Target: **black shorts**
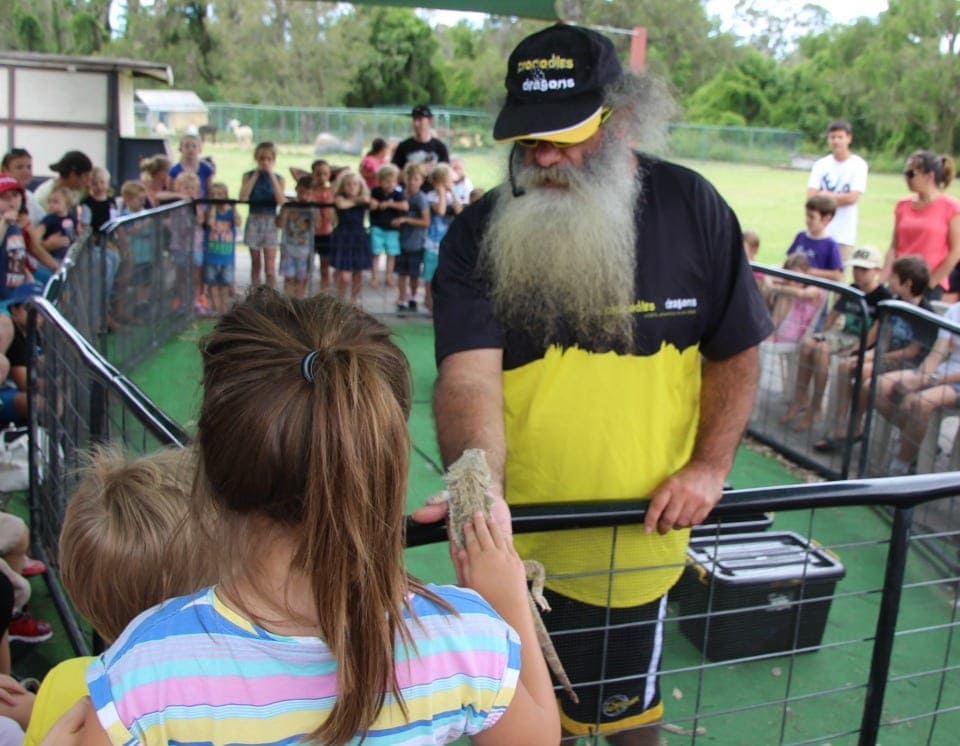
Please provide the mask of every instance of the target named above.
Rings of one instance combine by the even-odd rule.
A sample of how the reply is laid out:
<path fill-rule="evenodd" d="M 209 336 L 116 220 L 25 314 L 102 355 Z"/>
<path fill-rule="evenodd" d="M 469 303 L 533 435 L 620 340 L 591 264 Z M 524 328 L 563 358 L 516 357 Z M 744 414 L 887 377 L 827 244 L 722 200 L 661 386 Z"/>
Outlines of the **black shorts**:
<path fill-rule="evenodd" d="M 576 704 L 560 689 L 561 722 L 565 730 L 576 735 L 602 734 L 641 726 L 659 721 L 663 713 L 659 684 L 659 672 L 663 642 L 663 626 L 667 605 L 667 594 L 647 604 L 628 608 L 605 608 L 582 603 L 546 589 L 544 595 L 553 609 L 542 616 L 562 664 L 580 701 Z"/>
<path fill-rule="evenodd" d="M 418 279 L 421 275 L 421 267 L 425 250 L 409 251 L 403 249 L 400 255 L 396 257 L 395 266 L 394 270 L 397 275 L 408 276 L 413 279 Z"/>
<path fill-rule="evenodd" d="M 316 254 L 322 257 L 327 257 L 330 252 L 330 235 L 318 235 L 314 234 L 314 250 Z"/>

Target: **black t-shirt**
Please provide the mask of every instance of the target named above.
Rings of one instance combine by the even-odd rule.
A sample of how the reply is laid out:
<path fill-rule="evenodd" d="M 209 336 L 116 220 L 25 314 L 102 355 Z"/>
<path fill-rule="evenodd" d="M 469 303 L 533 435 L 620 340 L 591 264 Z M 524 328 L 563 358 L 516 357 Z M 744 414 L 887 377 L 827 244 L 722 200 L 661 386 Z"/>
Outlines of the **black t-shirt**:
<path fill-rule="evenodd" d="M 635 214 L 637 230 L 636 302 L 631 309 L 635 325 L 634 349 L 626 352 L 642 356 L 656 355 L 665 341 L 681 351 L 695 345 L 707 359 L 725 359 L 759 343 L 772 331 L 772 322 L 745 257 L 740 226 L 732 210 L 705 179 L 687 168 L 638 154 L 642 193 Z M 504 350 L 504 370 L 512 370 L 544 356 L 545 344 L 519 329 L 504 329 L 495 317 L 489 298 L 489 282 L 476 270 L 480 243 L 494 201 L 499 193 L 511 198 L 503 185 L 463 211 L 452 224 L 442 244 L 439 265 L 433 283 L 436 356 L 438 363 L 453 352 L 494 347 Z M 561 347 L 571 346 L 571 340 L 556 340 Z"/>
<path fill-rule="evenodd" d="M 64 235 L 72 241 L 76 233 L 76 222 L 71 216 L 59 216 L 51 213 L 44 216 L 41 222 L 42 229 L 42 238 L 47 238 L 54 235 Z"/>
<path fill-rule="evenodd" d="M 19 366 L 26 367 L 29 362 L 29 356 L 26 335 L 15 326 L 13 339 L 5 355 L 9 361 L 11 368 Z"/>
<path fill-rule="evenodd" d="M 852 296 L 842 295 L 835 304 L 833 310 L 845 317 L 844 331 L 854 335 L 860 335 L 863 316 L 858 296 Z M 889 300 L 894 297 L 885 285 L 879 285 L 873 290 L 863 296 L 867 305 L 868 319 L 868 329 L 876 315 L 877 305 L 880 301 Z M 855 285 L 850 286 L 856 289 Z"/>
<path fill-rule="evenodd" d="M 450 161 L 448 150 L 445 144 L 438 139 L 432 138 L 426 142 L 421 142 L 412 137 L 403 141 L 397 146 L 391 162 L 402 171 L 405 165 L 410 162 L 424 164 L 424 183 L 421 189 L 425 192 L 433 191 L 428 176 L 434 165 L 441 162 L 446 163 Z"/>
<path fill-rule="evenodd" d="M 391 225 L 392 220 L 405 215 L 405 211 L 396 208 L 376 209 L 371 208 L 369 212 L 370 225 L 384 229 L 393 230 L 399 230 L 399 228 Z M 403 191 L 400 187 L 396 187 L 389 195 L 382 187 L 378 186 L 371 189 L 371 198 L 378 201 L 392 201 L 397 202 L 405 200 Z"/>
<path fill-rule="evenodd" d="M 98 200 L 89 195 L 82 200 L 81 204 L 89 208 L 90 212 L 90 226 L 94 233 L 99 233 L 103 225 L 110 221 L 114 213 L 117 209 L 114 198 L 110 197 L 104 200 Z"/>

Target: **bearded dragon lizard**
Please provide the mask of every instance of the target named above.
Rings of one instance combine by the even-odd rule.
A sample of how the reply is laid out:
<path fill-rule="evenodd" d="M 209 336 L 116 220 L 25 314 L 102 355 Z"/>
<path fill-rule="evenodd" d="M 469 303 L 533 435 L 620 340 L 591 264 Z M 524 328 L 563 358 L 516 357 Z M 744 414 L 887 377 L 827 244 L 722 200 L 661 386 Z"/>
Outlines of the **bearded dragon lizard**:
<path fill-rule="evenodd" d="M 483 449 L 467 449 L 448 469 L 443 478 L 448 490 L 435 498 L 433 502 L 449 501 L 448 523 L 452 539 L 458 548 L 464 548 L 464 526 L 471 522 L 474 514 L 479 511 L 489 519 L 492 500 L 488 493 L 491 481 L 491 475 Z M 543 565 L 535 560 L 525 560 L 524 564 L 531 586 L 528 597 L 538 641 L 548 666 L 574 702 L 579 702 L 541 618 L 540 611 L 550 612 L 550 607 L 543 595 L 545 572 Z"/>

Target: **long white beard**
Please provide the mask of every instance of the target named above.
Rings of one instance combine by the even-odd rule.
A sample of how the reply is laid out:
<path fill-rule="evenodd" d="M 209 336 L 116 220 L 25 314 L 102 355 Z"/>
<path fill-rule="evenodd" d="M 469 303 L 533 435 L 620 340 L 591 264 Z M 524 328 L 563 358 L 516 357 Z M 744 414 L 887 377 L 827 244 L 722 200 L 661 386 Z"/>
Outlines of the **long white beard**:
<path fill-rule="evenodd" d="M 482 265 L 492 283 L 492 299 L 496 315 L 507 327 L 522 329 L 547 344 L 565 339 L 595 349 L 630 349 L 633 337 L 633 322 L 627 308 L 634 303 L 636 252 L 636 210 L 641 188 L 630 146 L 607 135 L 599 148 L 580 165 L 545 168 L 522 164 L 522 153 L 514 156 L 516 186 L 525 192 L 518 198 L 505 189 L 498 195 L 481 248 Z M 566 187 L 544 186 L 546 180 Z"/>

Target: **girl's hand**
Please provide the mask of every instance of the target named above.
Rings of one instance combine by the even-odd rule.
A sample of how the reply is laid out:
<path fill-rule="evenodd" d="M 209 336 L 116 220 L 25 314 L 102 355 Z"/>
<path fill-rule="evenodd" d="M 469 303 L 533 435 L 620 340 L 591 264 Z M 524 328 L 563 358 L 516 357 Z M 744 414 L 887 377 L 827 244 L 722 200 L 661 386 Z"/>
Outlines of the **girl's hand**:
<path fill-rule="evenodd" d="M 478 511 L 464 529 L 465 549 L 460 551 L 460 557 L 465 585 L 478 592 L 502 616 L 509 618 L 528 609 L 526 574 L 523 564 L 509 537 L 504 537 L 494 519 L 486 520 Z"/>

